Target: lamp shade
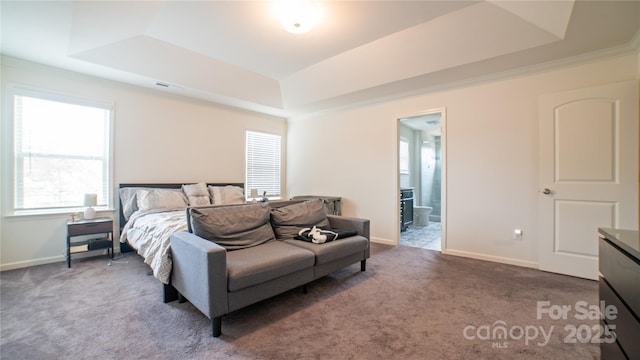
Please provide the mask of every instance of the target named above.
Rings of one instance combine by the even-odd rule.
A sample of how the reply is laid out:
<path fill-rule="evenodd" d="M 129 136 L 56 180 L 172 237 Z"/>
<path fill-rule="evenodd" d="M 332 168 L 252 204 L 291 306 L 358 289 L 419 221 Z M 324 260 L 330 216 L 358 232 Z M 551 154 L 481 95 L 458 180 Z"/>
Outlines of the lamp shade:
<path fill-rule="evenodd" d="M 84 197 L 84 204 L 86 207 L 84 213 L 84 218 L 88 220 L 94 219 L 96 216 L 96 211 L 91 207 L 97 205 L 97 194 L 85 194 Z"/>
<path fill-rule="evenodd" d="M 97 194 L 85 194 L 84 197 L 84 206 L 90 207 L 92 206 L 96 206 L 97 204 Z"/>

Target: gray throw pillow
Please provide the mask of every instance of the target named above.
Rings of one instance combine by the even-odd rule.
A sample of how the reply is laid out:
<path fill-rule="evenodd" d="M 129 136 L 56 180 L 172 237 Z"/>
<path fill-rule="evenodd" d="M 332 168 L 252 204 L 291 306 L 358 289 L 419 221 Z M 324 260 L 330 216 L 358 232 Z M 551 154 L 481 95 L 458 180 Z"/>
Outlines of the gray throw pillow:
<path fill-rule="evenodd" d="M 196 235 L 214 242 L 224 247 L 228 250 L 234 250 L 246 248 L 258 245 L 276 239 L 270 224 L 270 207 L 268 203 L 262 203 L 261 204 L 218 206 L 219 207 L 195 208 L 190 209 L 192 231 Z"/>
<path fill-rule="evenodd" d="M 323 201 L 319 199 L 312 199 L 304 202 L 271 209 L 271 223 L 277 239 L 291 239 L 295 237 L 302 228 L 317 226 L 330 227 L 326 214 Z"/>

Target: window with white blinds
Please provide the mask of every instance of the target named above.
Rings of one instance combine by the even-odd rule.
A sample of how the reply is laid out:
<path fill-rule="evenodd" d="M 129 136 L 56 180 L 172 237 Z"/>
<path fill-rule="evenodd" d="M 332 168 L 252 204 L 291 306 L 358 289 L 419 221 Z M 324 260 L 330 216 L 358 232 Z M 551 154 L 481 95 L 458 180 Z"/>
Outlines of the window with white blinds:
<path fill-rule="evenodd" d="M 85 193 L 97 193 L 98 206 L 109 206 L 110 172 L 110 136 L 111 110 L 109 106 L 100 107 L 67 100 L 61 101 L 55 100 L 45 95 L 40 96 L 13 95 L 14 121 L 14 211 L 27 210 L 58 209 L 82 207 Z"/>
<path fill-rule="evenodd" d="M 248 199 L 251 199 L 251 192 L 254 191 L 260 198 L 265 191 L 269 199 L 277 199 L 281 197 L 281 136 L 272 134 L 253 131 L 246 131 L 246 173 L 245 192 Z"/>
<path fill-rule="evenodd" d="M 410 160 L 409 153 L 409 143 L 407 139 L 401 138 L 399 145 L 399 168 L 400 174 L 410 174 L 410 168 L 409 164 Z"/>

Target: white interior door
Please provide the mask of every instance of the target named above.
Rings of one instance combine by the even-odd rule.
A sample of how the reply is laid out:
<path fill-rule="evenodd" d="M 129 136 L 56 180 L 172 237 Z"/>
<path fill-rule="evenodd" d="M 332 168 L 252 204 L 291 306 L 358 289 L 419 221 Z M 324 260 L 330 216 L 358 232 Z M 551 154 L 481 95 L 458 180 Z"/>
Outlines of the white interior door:
<path fill-rule="evenodd" d="M 541 96 L 539 103 L 539 150 L 539 221 L 540 225 L 539 254 L 539 268 L 542 270 L 596 280 L 598 275 L 598 227 L 610 227 L 632 229 L 638 229 L 638 142 L 639 132 L 638 105 L 639 101 L 637 80 Z"/>

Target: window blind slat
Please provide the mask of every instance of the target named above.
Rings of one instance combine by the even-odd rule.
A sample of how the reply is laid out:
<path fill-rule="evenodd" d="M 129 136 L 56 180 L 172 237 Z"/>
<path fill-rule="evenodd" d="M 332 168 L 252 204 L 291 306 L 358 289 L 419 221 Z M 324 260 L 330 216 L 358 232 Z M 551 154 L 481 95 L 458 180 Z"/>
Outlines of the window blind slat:
<path fill-rule="evenodd" d="M 399 170 L 401 174 L 408 174 L 410 170 L 409 161 L 410 163 L 409 152 L 409 142 L 403 139 L 402 139 L 399 144 Z"/>

